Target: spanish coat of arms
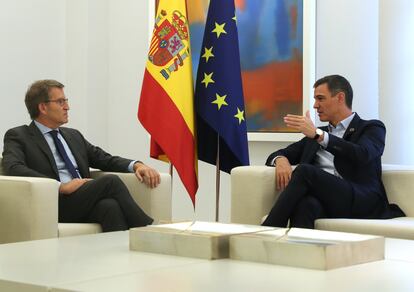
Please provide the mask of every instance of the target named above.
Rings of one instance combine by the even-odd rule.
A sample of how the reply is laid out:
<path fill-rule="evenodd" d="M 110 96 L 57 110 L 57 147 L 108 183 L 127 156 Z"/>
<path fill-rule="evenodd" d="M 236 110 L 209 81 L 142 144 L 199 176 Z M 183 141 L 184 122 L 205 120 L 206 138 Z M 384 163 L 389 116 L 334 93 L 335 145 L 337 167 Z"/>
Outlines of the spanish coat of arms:
<path fill-rule="evenodd" d="M 173 60 L 172 64 L 160 71 L 164 78 L 168 79 L 171 73 L 178 70 L 180 65 L 182 67 L 184 61 L 189 55 L 189 36 L 187 19 L 180 12 L 176 10 L 172 13 L 171 22 L 166 18 L 167 14 L 163 9 L 156 19 L 154 31 L 148 57 L 150 62 L 156 66 L 163 67 L 165 66 Z"/>

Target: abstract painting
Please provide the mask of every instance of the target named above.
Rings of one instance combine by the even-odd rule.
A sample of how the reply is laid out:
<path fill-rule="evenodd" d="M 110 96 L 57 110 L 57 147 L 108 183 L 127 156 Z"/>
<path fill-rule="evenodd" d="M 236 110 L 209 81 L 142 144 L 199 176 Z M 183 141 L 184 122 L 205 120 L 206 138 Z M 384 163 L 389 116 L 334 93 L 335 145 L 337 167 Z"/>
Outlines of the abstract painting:
<path fill-rule="evenodd" d="M 302 115 L 304 111 L 304 93 L 303 86 L 304 63 L 303 46 L 304 34 L 303 30 L 304 14 L 303 0 L 235 0 L 239 39 L 244 97 L 246 110 L 247 128 L 249 133 L 282 133 L 293 132 L 293 130 L 286 127 L 282 117 L 289 113 Z M 209 0 L 189 0 L 187 5 L 190 28 L 194 76 L 196 75 Z"/>

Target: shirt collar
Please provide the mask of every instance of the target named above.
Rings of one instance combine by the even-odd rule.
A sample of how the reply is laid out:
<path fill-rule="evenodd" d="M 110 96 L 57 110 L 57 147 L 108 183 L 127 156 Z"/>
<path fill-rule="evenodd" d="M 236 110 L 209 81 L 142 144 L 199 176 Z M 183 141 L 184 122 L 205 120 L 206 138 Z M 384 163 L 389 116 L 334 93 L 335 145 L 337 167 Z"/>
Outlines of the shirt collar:
<path fill-rule="evenodd" d="M 57 130 L 60 131 L 57 129 L 53 129 L 49 128 L 46 126 L 35 120 L 33 120 L 35 124 L 41 132 L 44 135 L 48 133 L 53 130 Z"/>
<path fill-rule="evenodd" d="M 341 127 L 345 130 L 348 128 L 355 115 L 355 112 L 343 120 L 338 123 L 336 127 L 330 124 L 328 126 L 330 132 L 334 129 Z"/>

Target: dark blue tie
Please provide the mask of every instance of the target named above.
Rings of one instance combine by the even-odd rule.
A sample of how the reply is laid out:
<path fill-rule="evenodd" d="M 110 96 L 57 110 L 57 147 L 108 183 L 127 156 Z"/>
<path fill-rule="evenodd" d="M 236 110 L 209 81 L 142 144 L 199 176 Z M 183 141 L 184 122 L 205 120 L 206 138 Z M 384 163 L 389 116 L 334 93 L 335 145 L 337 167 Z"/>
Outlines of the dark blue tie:
<path fill-rule="evenodd" d="M 80 178 L 74 166 L 68 156 L 62 143 L 58 138 L 58 132 L 57 130 L 53 130 L 49 132 L 51 135 L 53 139 L 58 152 L 63 160 L 64 160 L 66 167 L 74 179 L 75 178 Z"/>

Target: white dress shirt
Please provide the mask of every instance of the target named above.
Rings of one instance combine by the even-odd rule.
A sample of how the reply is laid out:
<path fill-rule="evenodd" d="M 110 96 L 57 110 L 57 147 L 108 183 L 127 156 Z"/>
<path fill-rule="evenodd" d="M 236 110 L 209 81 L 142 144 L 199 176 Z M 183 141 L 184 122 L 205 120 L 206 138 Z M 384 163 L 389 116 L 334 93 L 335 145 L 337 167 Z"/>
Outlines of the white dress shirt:
<path fill-rule="evenodd" d="M 60 182 L 62 183 L 66 183 L 72 180 L 72 176 L 66 167 L 64 160 L 62 158 L 58 152 L 52 137 L 49 132 L 55 129 L 49 128 L 38 122 L 34 120 L 35 125 L 37 126 L 42 133 L 48 144 L 54 157 L 59 174 Z M 68 145 L 63 137 L 60 133 L 59 128 L 58 131 L 58 138 L 62 143 L 68 156 L 75 168 L 80 178 L 81 176 L 78 170 L 78 166 L 74 157 Z"/>
<path fill-rule="evenodd" d="M 341 177 L 335 168 L 333 160 L 334 160 L 334 156 L 329 152 L 325 150 L 328 145 L 329 141 L 329 136 L 325 131 L 323 141 L 319 142 L 321 148 L 317 151 L 315 161 L 315 165 L 319 167 L 325 171 L 339 177 Z M 333 135 L 337 137 L 342 138 L 350 124 L 356 113 L 352 113 L 351 115 L 340 122 L 336 126 L 336 127 L 330 124 L 328 126 L 329 134 Z"/>

